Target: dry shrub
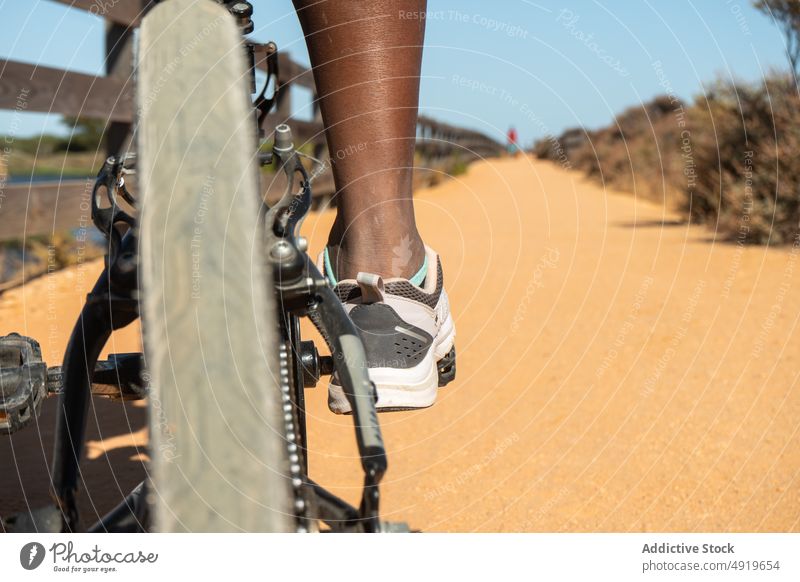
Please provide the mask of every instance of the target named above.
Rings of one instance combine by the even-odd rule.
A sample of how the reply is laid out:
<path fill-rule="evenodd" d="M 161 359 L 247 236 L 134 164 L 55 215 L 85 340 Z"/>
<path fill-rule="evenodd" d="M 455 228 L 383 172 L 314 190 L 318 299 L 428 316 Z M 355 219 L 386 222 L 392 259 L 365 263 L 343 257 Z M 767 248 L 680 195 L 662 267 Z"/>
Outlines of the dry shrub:
<path fill-rule="evenodd" d="M 570 130 L 557 139 L 549 138 L 537 142 L 534 151 L 539 158 L 554 159 L 554 144 L 558 144 L 571 166 L 612 188 L 630 191 L 646 198 L 661 201 L 695 221 L 717 225 L 722 237 L 744 243 L 788 243 L 797 236 L 800 217 L 800 109 L 800 97 L 792 79 L 773 74 L 761 84 L 718 82 L 689 106 L 669 96 L 663 96 L 619 114 L 613 124 L 595 131 Z M 586 138 L 580 142 L 573 137 L 578 131 Z"/>
<path fill-rule="evenodd" d="M 691 112 L 694 141 L 699 172 L 697 187 L 686 200 L 687 210 L 693 217 L 706 222 L 719 221 L 720 232 L 728 238 L 750 243 L 789 243 L 798 235 L 800 183 L 800 98 L 793 82 L 786 77 L 772 76 L 760 85 L 717 83 L 709 93 L 708 99 L 698 98 Z"/>

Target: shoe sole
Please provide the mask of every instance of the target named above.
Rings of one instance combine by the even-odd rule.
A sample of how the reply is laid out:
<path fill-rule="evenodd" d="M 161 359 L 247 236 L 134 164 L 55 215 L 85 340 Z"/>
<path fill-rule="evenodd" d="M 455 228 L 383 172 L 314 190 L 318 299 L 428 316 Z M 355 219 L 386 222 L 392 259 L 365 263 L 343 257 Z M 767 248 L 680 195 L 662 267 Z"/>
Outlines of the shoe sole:
<path fill-rule="evenodd" d="M 445 385 L 455 378 L 455 350 L 454 345 L 455 329 L 450 316 L 442 327 L 432 348 L 423 360 L 418 365 L 408 369 L 380 368 L 370 370 L 370 377 L 376 385 L 378 396 L 376 406 L 377 412 L 386 412 L 422 409 L 432 406 L 436 399 L 439 387 Z M 329 386 L 329 409 L 336 414 L 351 414 L 351 408 L 342 388 L 332 380 Z"/>

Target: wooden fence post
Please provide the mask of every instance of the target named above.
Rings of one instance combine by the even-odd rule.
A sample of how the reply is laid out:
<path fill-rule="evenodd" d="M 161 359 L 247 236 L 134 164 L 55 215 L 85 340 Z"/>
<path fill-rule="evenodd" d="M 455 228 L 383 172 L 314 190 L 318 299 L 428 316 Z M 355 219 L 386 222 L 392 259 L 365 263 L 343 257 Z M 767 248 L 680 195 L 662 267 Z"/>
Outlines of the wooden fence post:
<path fill-rule="evenodd" d="M 106 61 L 106 76 L 114 78 L 122 82 L 124 91 L 134 91 L 133 75 L 133 28 L 107 20 L 105 39 Z M 122 154 L 128 145 L 132 124 L 126 121 L 111 121 L 108 125 L 105 136 L 105 144 L 107 156 Z"/>

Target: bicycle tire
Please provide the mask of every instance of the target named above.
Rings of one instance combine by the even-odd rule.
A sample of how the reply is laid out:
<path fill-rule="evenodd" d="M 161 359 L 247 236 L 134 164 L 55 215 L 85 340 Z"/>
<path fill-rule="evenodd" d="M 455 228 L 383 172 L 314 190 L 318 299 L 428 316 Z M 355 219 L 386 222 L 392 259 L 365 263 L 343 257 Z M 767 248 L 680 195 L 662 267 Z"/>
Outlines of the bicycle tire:
<path fill-rule="evenodd" d="M 169 532 L 290 531 L 294 528 L 293 498 L 278 377 L 275 299 L 261 252 L 263 241 L 259 230 L 255 124 L 247 91 L 247 73 L 239 29 L 225 8 L 207 0 L 171 0 L 156 6 L 142 21 L 137 59 L 138 155 L 140 202 L 140 292 L 146 365 L 153 389 L 150 401 L 152 530 Z"/>

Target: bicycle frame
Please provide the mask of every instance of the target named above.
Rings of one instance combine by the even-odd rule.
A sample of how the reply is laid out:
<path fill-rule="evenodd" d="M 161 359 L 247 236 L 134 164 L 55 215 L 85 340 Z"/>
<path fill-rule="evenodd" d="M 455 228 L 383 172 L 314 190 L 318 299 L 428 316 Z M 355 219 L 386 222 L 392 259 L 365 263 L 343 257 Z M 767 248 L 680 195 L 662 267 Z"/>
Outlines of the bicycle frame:
<path fill-rule="evenodd" d="M 271 270 L 275 288 L 280 331 L 281 359 L 289 373 L 281 376 L 281 389 L 291 405 L 292 422 L 286 426 L 298 444 L 297 459 L 290 459 L 298 531 L 315 531 L 320 520 L 334 531 L 403 531 L 405 527 L 379 522 L 379 484 L 388 466 L 375 406 L 377 393 L 369 378 L 364 350 L 354 325 L 327 282 L 306 253 L 306 242 L 297 232 L 313 200 L 309 177 L 295 150 L 288 125 L 276 127 L 273 153 L 261 156 L 262 164 L 276 163 L 288 180 L 285 195 L 272 207 L 262 204 L 265 258 Z M 147 392 L 142 355 L 130 354 L 98 363 L 98 357 L 112 332 L 133 322 L 139 317 L 136 220 L 120 207 L 118 195 L 135 208 L 136 200 L 125 187 L 125 175 L 131 171 L 132 156 L 108 158 L 98 174 L 92 197 L 92 220 L 108 241 L 105 267 L 86 300 L 66 348 L 62 367 L 48 370 L 48 393 L 60 395 L 52 470 L 52 505 L 10 519 L 7 524 L 12 531 L 73 532 L 82 529 L 76 503 L 89 402 L 92 393 L 132 400 L 145 397 Z M 304 387 L 315 385 L 321 376 L 335 372 L 353 409 L 353 421 L 364 477 L 360 507 L 355 508 L 324 489 L 308 477 Z M 143 532 L 148 530 L 147 482 L 142 483 L 111 512 L 87 529 L 91 532 Z M 277 67 L 277 51 L 272 43 L 265 46 L 270 64 L 265 89 L 255 98 L 254 107 L 260 127 L 280 89 Z M 312 318 L 330 347 L 331 356 L 320 356 L 312 342 L 301 341 L 299 321 L 302 316 Z M 252 11 L 235 15 L 243 33 L 247 32 Z M 270 99 L 264 96 L 271 77 L 277 90 Z M 251 58 L 256 51 L 251 43 L 244 43 Z M 244 3 L 222 2 L 231 9 Z M 299 176 L 299 191 L 293 190 Z"/>

